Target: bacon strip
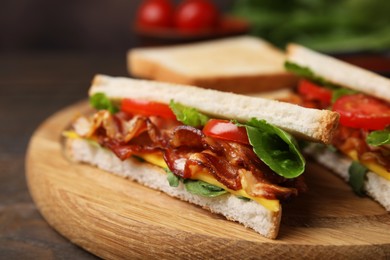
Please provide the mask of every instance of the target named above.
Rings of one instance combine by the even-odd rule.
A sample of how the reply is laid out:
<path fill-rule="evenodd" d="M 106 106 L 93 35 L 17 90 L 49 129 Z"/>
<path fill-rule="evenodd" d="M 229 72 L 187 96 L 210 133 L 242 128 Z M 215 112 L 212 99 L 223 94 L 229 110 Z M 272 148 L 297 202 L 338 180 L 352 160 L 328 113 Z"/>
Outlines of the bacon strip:
<path fill-rule="evenodd" d="M 305 188 L 301 185 L 295 188 L 296 183 L 286 179 L 276 174 L 258 158 L 251 147 L 247 145 L 217 139 L 205 136 L 201 130 L 190 126 L 180 125 L 176 120 L 169 120 L 153 117 L 136 116 L 132 117 L 120 112 L 113 116 L 107 111 L 102 110 L 95 114 L 89 126 L 89 131 L 84 131 L 87 125 L 85 120 L 81 120 L 81 128 L 87 137 L 93 137 L 103 146 L 113 151 L 119 159 L 124 160 L 132 156 L 147 153 L 161 153 L 170 170 L 176 175 L 185 178 L 195 178 L 200 172 L 204 172 L 212 176 L 229 189 L 238 190 L 243 188 L 242 182 L 250 183 L 250 189 L 246 188 L 248 193 L 256 197 L 264 197 L 270 199 L 286 199 L 296 195 Z"/>

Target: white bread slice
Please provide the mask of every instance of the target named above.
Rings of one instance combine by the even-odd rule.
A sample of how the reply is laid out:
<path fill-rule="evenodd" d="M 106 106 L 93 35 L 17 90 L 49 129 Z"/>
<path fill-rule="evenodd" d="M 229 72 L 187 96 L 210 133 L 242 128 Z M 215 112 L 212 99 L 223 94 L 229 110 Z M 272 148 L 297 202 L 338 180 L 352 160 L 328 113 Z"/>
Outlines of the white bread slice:
<path fill-rule="evenodd" d="M 128 70 L 133 77 L 152 79 L 159 81 L 198 86 L 199 87 L 210 88 L 239 93 L 243 93 L 256 92 L 294 86 L 297 80 L 295 76 L 287 72 L 284 68 L 284 63 L 285 57 L 284 53 L 267 42 L 259 38 L 248 36 L 237 36 L 217 40 L 213 40 L 195 43 L 161 47 L 151 47 L 137 48 L 133 49 L 128 52 Z"/>
<path fill-rule="evenodd" d="M 167 104 L 172 100 L 187 106 L 193 107 L 206 114 L 218 118 L 234 119 L 243 122 L 247 121 L 254 117 L 258 119 L 263 119 L 270 123 L 287 131 L 298 137 L 313 141 L 317 141 L 329 143 L 332 137 L 333 130 L 337 127 L 339 114 L 325 110 L 310 109 L 287 103 L 266 99 L 256 97 L 252 97 L 214 90 L 181 85 L 143 80 L 138 80 L 119 77 L 111 77 L 103 75 L 97 75 L 94 79 L 88 94 L 91 95 L 100 92 L 112 99 L 133 98 L 159 102 Z"/>
<path fill-rule="evenodd" d="M 312 157 L 317 161 L 326 167 L 330 169 L 335 173 L 341 177 L 346 181 L 350 180 L 348 170 L 352 162 L 351 159 L 339 153 L 336 153 L 330 150 L 325 147 L 320 147 L 316 144 L 312 144 L 305 148 L 305 152 Z M 366 175 L 364 186 L 366 193 L 377 201 L 388 211 L 390 211 L 390 182 L 384 178 L 370 171 Z"/>
<path fill-rule="evenodd" d="M 173 197 L 198 205 L 214 213 L 220 214 L 233 221 L 237 221 L 247 227 L 254 229 L 255 231 L 268 238 L 275 239 L 278 233 L 281 215 L 281 206 L 279 211 L 274 212 L 270 211 L 261 205 L 253 201 L 245 201 L 233 195 L 227 194 L 212 198 L 204 197 L 187 192 L 183 184 L 181 184 L 177 187 L 173 187 L 169 186 L 164 170 L 148 163 L 142 163 L 135 159 L 131 158 L 122 161 L 115 156 L 111 151 L 92 144 L 84 139 L 67 139 L 66 149 L 68 154 L 73 160 L 90 164 L 106 171 L 138 182 L 148 187 L 162 191 Z"/>
<path fill-rule="evenodd" d="M 359 91 L 378 98 L 390 101 L 390 80 L 377 74 L 347 63 L 337 59 L 314 51 L 296 44 L 289 44 L 287 48 L 287 60 L 301 66 L 308 67 L 314 74 L 322 77 L 331 83 Z"/>

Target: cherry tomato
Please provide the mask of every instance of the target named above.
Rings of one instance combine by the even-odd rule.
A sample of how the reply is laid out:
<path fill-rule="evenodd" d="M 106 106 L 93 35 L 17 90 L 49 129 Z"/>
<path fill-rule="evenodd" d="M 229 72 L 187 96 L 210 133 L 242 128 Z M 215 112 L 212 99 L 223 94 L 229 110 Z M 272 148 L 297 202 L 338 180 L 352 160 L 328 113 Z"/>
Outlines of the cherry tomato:
<path fill-rule="evenodd" d="M 214 4 L 207 0 L 186 0 L 178 6 L 175 15 L 175 25 L 179 30 L 193 32 L 212 28 L 217 26 L 219 18 L 219 12 Z"/>
<path fill-rule="evenodd" d="M 351 95 L 343 96 L 337 99 L 333 106 L 333 111 L 340 113 L 340 124 L 350 127 L 355 128 L 361 128 L 369 130 L 379 130 L 383 129 L 390 124 L 390 104 L 375 98 L 362 94 L 355 94 Z"/>
<path fill-rule="evenodd" d="M 248 138 L 247 133 L 245 127 L 240 127 L 231 122 L 227 120 L 214 119 L 210 119 L 206 124 L 203 129 L 204 135 L 212 137 L 227 140 L 241 143 L 246 144 L 250 144 Z"/>
<path fill-rule="evenodd" d="M 323 103 L 325 105 L 329 105 L 331 102 L 332 95 L 332 91 L 323 87 L 317 85 L 307 80 L 301 80 L 299 83 L 298 88 L 298 92 L 309 100 L 314 101 L 319 101 Z"/>
<path fill-rule="evenodd" d="M 148 0 L 142 2 L 137 12 L 137 16 L 136 20 L 139 25 L 146 27 L 156 28 L 165 27 L 169 27 L 173 26 L 174 7 L 171 2 L 172 1 L 166 0 Z"/>
<path fill-rule="evenodd" d="M 123 99 L 121 105 L 121 111 L 134 115 L 153 116 L 159 116 L 163 118 L 172 119 L 176 119 L 176 117 L 168 105 L 156 102 L 150 101 L 131 99 Z"/>

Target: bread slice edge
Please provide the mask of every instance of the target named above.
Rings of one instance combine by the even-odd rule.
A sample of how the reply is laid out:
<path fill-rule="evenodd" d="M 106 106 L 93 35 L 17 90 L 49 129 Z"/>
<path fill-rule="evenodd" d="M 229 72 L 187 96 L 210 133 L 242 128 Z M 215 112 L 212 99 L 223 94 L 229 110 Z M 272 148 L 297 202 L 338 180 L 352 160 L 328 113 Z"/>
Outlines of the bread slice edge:
<path fill-rule="evenodd" d="M 279 229 L 282 211 L 281 206 L 279 211 L 273 212 L 254 201 L 245 201 L 233 195 L 227 194 L 212 198 L 205 197 L 189 193 L 181 183 L 178 187 L 171 187 L 168 182 L 164 170 L 156 166 L 130 158 L 123 161 L 119 160 L 112 152 L 108 150 L 93 144 L 85 139 L 77 138 L 68 138 L 66 141 L 66 153 L 69 158 L 76 162 L 85 163 L 99 168 L 108 172 L 131 180 L 153 189 L 159 190 L 171 196 L 199 206 L 213 213 L 220 214 L 230 220 L 238 222 L 248 228 L 250 228 L 267 238 L 274 239 L 277 237 Z"/>
<path fill-rule="evenodd" d="M 327 143 L 331 141 L 334 129 L 337 127 L 339 115 L 331 111 L 306 108 L 296 105 L 278 101 L 256 97 L 248 96 L 208 89 L 199 88 L 192 86 L 126 78 L 122 77 L 112 77 L 104 75 L 96 75 L 89 91 L 90 96 L 96 93 L 103 93 L 111 99 L 131 98 L 147 100 L 168 104 L 172 100 L 187 106 L 195 108 L 201 112 L 216 118 L 235 120 L 242 122 L 246 122 L 253 118 L 261 120 L 265 120 L 269 123 L 281 128 L 300 138 L 312 141 Z"/>

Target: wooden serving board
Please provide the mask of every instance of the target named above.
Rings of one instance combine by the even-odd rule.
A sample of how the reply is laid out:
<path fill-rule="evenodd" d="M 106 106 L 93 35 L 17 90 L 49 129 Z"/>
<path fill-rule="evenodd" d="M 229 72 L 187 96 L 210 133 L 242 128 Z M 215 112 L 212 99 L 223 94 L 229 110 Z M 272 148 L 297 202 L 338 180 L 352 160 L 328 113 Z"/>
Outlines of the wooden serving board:
<path fill-rule="evenodd" d="M 61 140 L 61 133 L 77 113 L 88 111 L 88 103 L 80 102 L 55 114 L 44 122 L 37 130 L 31 139 L 26 158 L 26 170 L 28 185 L 32 196 L 39 210 L 51 226 L 74 243 L 103 258 L 218 258 L 222 259 L 237 258 L 328 258 L 332 257 L 355 258 L 383 258 L 390 257 L 390 215 L 378 204 L 368 198 L 362 198 L 355 196 L 348 185 L 314 162 L 308 161 L 306 176 L 309 191 L 283 206 L 283 216 L 279 235 L 276 240 L 267 239 L 235 222 L 228 221 L 201 208 L 170 197 L 162 193 L 92 167 L 71 162 L 64 156 Z"/>

